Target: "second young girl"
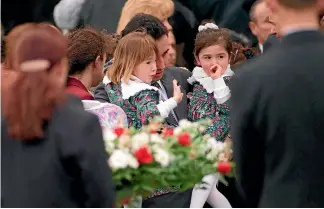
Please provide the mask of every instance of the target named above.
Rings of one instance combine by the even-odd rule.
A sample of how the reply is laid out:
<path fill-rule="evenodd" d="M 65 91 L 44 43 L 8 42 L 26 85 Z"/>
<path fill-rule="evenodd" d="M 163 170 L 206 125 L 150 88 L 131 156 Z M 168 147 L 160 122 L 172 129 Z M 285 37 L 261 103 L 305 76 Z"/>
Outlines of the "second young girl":
<path fill-rule="evenodd" d="M 109 86 L 107 93 L 110 98 L 110 102 L 120 106 L 126 113 L 129 127 L 134 127 L 138 129 L 147 124 L 156 116 L 161 116 L 162 118 L 166 118 L 182 99 L 183 94 L 181 93 L 180 86 L 177 85 L 177 81 L 173 80 L 174 93 L 173 97 L 164 101 L 160 97 L 159 89 L 150 85 L 156 72 L 156 59 L 157 49 L 154 41 L 150 36 L 143 32 L 134 32 L 127 35 L 120 40 L 114 54 L 114 61 L 109 71 L 107 71 L 107 75 L 104 79 L 104 83 Z"/>
<path fill-rule="evenodd" d="M 230 60 L 230 56 L 232 49 L 232 45 L 228 31 L 224 29 L 219 29 L 218 26 L 213 23 L 206 23 L 206 24 L 199 26 L 199 31 L 196 37 L 194 54 L 198 66 L 194 68 L 192 77 L 190 77 L 187 81 L 193 85 L 193 92 L 188 96 L 190 100 L 189 105 L 189 112 L 188 119 L 192 121 L 197 121 L 203 119 L 212 119 L 212 124 L 207 129 L 205 133 L 210 135 L 218 141 L 222 141 L 228 136 L 230 128 L 229 111 L 228 99 L 230 98 L 230 91 L 227 84 L 233 74 L 229 64 Z M 218 178 L 216 174 L 212 174 L 204 177 L 202 182 L 205 182 L 204 189 L 194 188 L 192 193 L 191 208 L 199 208 L 203 206 L 206 201 L 214 207 L 226 208 L 231 206 L 227 199 L 217 190 L 216 185 L 217 187 Z"/>

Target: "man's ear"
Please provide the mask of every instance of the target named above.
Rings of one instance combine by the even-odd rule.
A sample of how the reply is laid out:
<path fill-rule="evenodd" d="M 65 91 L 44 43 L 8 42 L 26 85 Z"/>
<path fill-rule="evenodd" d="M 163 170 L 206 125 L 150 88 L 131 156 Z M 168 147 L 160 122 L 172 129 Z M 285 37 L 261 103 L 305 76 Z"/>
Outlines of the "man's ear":
<path fill-rule="evenodd" d="M 197 66 L 201 66 L 201 64 L 198 56 L 195 55 L 195 62 Z"/>
<path fill-rule="evenodd" d="M 102 57 L 101 56 L 97 56 L 95 61 L 94 62 L 94 69 L 96 69 L 100 66 L 100 62 L 102 62 Z"/>
<path fill-rule="evenodd" d="M 250 21 L 249 23 L 249 27 L 253 35 L 257 36 L 257 27 L 255 23 L 256 22 Z"/>

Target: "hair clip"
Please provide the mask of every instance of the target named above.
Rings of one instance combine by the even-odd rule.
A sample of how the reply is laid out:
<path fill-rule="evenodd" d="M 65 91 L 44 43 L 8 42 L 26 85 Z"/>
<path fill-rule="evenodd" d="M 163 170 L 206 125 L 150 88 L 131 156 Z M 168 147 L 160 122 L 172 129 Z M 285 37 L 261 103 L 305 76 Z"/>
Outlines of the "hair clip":
<path fill-rule="evenodd" d="M 49 60 L 39 59 L 37 60 L 30 60 L 22 62 L 19 67 L 21 72 L 36 72 L 45 71 L 50 68 L 51 65 Z"/>
<path fill-rule="evenodd" d="M 201 25 L 198 27 L 198 31 L 200 32 L 207 29 L 219 29 L 219 28 L 216 24 L 212 23 L 206 23 L 205 25 Z"/>
<path fill-rule="evenodd" d="M 104 73 L 107 69 L 107 68 L 113 64 L 113 59 L 112 59 L 108 61 L 104 64 Z"/>

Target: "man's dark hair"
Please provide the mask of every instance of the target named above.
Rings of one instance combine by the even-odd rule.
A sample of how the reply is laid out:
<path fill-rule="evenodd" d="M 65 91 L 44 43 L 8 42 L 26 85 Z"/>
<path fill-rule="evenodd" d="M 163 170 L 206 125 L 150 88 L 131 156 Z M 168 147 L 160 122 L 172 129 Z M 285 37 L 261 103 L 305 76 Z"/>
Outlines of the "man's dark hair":
<path fill-rule="evenodd" d="M 318 0 L 279 0 L 280 3 L 285 6 L 293 9 L 297 9 L 301 10 L 311 6 L 315 6 Z"/>
<path fill-rule="evenodd" d="M 132 32 L 138 31 L 140 29 L 144 29 L 146 32 L 148 34 L 154 39 L 156 40 L 160 38 L 164 35 L 167 35 L 168 33 L 167 29 L 159 19 L 151 15 L 141 13 L 136 15 L 135 15 L 126 26 L 122 32 L 121 33 L 122 37 Z"/>

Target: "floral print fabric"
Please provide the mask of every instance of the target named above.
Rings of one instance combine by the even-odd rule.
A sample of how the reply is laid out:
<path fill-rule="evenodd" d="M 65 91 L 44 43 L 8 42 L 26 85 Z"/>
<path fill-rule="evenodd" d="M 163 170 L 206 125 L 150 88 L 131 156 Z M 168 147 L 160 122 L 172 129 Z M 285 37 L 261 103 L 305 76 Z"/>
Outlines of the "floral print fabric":
<path fill-rule="evenodd" d="M 215 137 L 217 141 L 224 141 L 229 134 L 230 128 L 231 126 L 229 116 L 229 101 L 222 104 L 217 104 L 216 100 L 214 97 L 213 93 L 207 93 L 203 86 L 197 82 L 193 82 L 193 92 L 188 94 L 188 97 L 190 101 L 188 107 L 189 111 L 188 116 L 188 120 L 193 121 L 193 122 L 198 121 L 202 119 L 211 119 L 213 124 L 209 126 L 205 132 L 205 133 Z M 224 77 L 225 82 L 228 83 L 231 79 L 231 77 Z"/>
<path fill-rule="evenodd" d="M 159 93 L 158 91 L 146 89 L 139 92 L 132 96 L 128 99 L 122 99 L 121 86 L 119 85 L 110 83 L 106 85 L 105 89 L 111 102 L 112 103 L 122 108 L 125 112 L 127 116 L 128 124 L 129 127 L 136 127 L 134 128 L 139 129 L 144 125 L 148 124 L 153 118 L 160 115 L 160 113 L 157 107 L 159 100 Z"/>

